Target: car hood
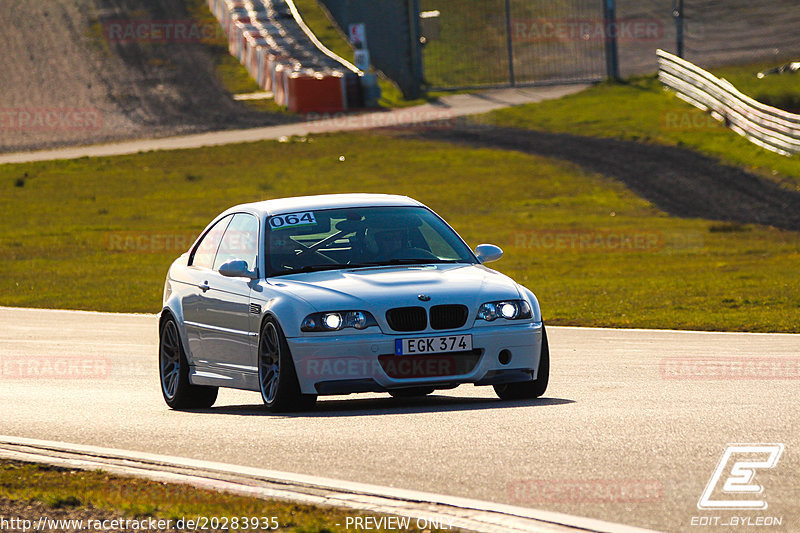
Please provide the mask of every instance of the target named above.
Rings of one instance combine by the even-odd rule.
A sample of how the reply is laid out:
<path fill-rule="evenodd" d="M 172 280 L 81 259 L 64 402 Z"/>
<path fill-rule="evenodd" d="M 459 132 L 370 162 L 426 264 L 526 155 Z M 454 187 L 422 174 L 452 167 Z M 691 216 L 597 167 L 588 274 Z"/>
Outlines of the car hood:
<path fill-rule="evenodd" d="M 270 279 L 265 282 L 274 288 L 287 291 L 311 304 L 317 311 L 350 310 L 360 309 L 376 312 L 395 307 L 421 305 L 420 294 L 431 298 L 426 305 L 460 303 L 474 309 L 486 301 L 521 298 L 517 283 L 510 278 L 482 265 L 437 264 L 431 265 L 397 266 L 328 271 L 283 276 Z"/>

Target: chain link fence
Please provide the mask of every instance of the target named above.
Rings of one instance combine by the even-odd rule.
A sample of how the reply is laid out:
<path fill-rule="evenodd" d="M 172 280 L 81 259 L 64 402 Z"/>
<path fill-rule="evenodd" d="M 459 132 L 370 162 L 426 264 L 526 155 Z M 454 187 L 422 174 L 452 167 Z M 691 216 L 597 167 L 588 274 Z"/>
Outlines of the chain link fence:
<path fill-rule="evenodd" d="M 594 0 L 421 0 L 422 19 L 424 80 L 432 89 L 564 82 L 602 79 L 605 72 L 604 39 L 601 35 L 603 27 L 602 2 Z"/>
<path fill-rule="evenodd" d="M 684 58 L 705 68 L 731 64 L 800 58 L 800 5 L 797 0 L 683 0 L 684 12 Z M 676 49 L 676 35 L 675 20 L 672 15 L 675 0 L 616 0 L 618 20 L 633 19 L 650 20 L 662 29 L 653 39 L 642 40 L 620 39 L 619 50 L 621 75 L 626 76 L 638 74 L 652 74 L 658 70 L 656 50 L 660 48 L 674 53 Z"/>
<path fill-rule="evenodd" d="M 620 76 L 655 73 L 657 69 L 656 50 L 660 48 L 671 51 L 676 49 L 675 0 L 616 0 L 616 23 L 604 23 L 604 0 L 420 0 L 424 81 L 430 89 L 457 89 L 486 86 L 504 86 L 518 84 L 549 84 L 600 80 L 606 77 L 606 43 L 613 37 L 618 44 Z M 684 50 L 686 59 L 701 65 L 711 66 L 800 56 L 800 9 L 796 0 L 684 0 Z"/>

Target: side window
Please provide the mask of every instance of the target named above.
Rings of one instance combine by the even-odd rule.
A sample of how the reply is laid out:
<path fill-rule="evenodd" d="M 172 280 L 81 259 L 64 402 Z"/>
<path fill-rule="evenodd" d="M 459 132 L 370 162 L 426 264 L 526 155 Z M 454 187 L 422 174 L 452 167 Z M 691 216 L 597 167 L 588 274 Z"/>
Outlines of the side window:
<path fill-rule="evenodd" d="M 216 223 L 206 234 L 198 245 L 189 261 L 189 265 L 211 269 L 214 262 L 214 258 L 217 252 L 221 238 L 232 217 L 231 214 Z"/>
<path fill-rule="evenodd" d="M 232 220 L 223 236 L 212 268 L 216 271 L 225 263 L 232 260 L 246 260 L 249 270 L 254 270 L 256 266 L 258 242 L 258 220 L 254 215 L 240 213 L 234 215 Z"/>

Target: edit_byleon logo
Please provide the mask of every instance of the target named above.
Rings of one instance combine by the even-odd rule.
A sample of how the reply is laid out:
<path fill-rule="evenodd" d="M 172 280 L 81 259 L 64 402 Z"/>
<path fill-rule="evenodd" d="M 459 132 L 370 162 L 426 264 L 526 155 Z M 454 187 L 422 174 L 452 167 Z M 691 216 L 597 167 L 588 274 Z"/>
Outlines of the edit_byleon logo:
<path fill-rule="evenodd" d="M 765 510 L 768 506 L 766 499 L 761 496 L 764 492 L 764 487 L 755 480 L 757 471 L 775 468 L 784 450 L 784 445 L 780 443 L 759 443 L 757 444 L 729 444 L 711 477 L 697 504 L 699 510 Z"/>

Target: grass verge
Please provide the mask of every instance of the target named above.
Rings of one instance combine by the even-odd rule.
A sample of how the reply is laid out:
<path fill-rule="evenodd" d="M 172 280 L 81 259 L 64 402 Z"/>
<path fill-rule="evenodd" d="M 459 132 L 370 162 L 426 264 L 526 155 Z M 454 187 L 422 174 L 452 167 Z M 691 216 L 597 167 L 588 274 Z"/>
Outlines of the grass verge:
<path fill-rule="evenodd" d="M 52 466 L 4 460 L 0 462 L 0 509 L 6 519 L 14 517 L 35 522 L 43 517 L 53 520 L 83 520 L 83 527 L 68 526 L 63 522 L 46 530 L 71 531 L 110 529 L 121 530 L 154 529 L 134 526 L 133 521 L 143 524 L 149 519 L 165 521 L 156 527 L 156 531 L 179 531 L 195 529 L 191 527 L 176 527 L 180 521 L 207 519 L 205 531 L 241 531 L 346 532 L 346 517 L 365 517 L 364 513 L 353 511 L 273 500 L 266 500 L 180 485 L 117 476 L 98 471 L 71 470 Z M 88 521 L 122 520 L 122 527 L 93 527 Z M 244 518 L 248 518 L 247 527 L 243 527 Z M 407 531 L 421 531 L 413 527 Z"/>
<path fill-rule="evenodd" d="M 655 76 L 633 77 L 620 84 L 603 83 L 577 94 L 558 99 L 500 110 L 475 118 L 482 122 L 538 130 L 591 136 L 612 137 L 643 142 L 686 147 L 711 156 L 724 162 L 748 169 L 793 189 L 800 190 L 800 156 L 787 157 L 775 154 L 757 146 L 722 125 L 708 115 L 687 104 L 665 89 Z M 735 67 L 715 69 L 713 74 L 725 78 L 745 93 L 769 103 L 790 102 L 791 91 L 797 94 L 797 76 L 787 74 L 756 79 L 755 73 L 775 63 L 760 63 Z"/>
<path fill-rule="evenodd" d="M 0 283 L 0 305 L 142 312 L 158 312 L 165 273 L 172 260 L 187 248 L 197 233 L 221 210 L 238 203 L 286 196 L 341 192 L 403 193 L 425 202 L 448 220 L 471 246 L 493 241 L 506 250 L 506 257 L 492 266 L 530 287 L 538 296 L 548 323 L 567 325 L 669 328 L 800 333 L 800 234 L 765 227 L 724 224 L 668 216 L 614 180 L 583 171 L 573 164 L 514 152 L 465 148 L 437 142 L 406 139 L 376 133 L 327 135 L 316 137 L 114 157 L 0 166 Z"/>
<path fill-rule="evenodd" d="M 227 39 L 222 28 L 204 0 L 184 0 L 188 12 L 201 28 L 214 28 L 218 30 L 212 36 L 203 38 L 203 44 L 207 47 L 213 58 L 216 68 L 217 76 L 223 86 L 231 95 L 252 93 L 262 91 L 261 87 L 249 74 L 246 68 L 235 58 L 229 53 Z M 273 99 L 246 100 L 241 103 L 254 111 L 285 114 L 289 113 L 286 109 L 276 104 Z"/>

